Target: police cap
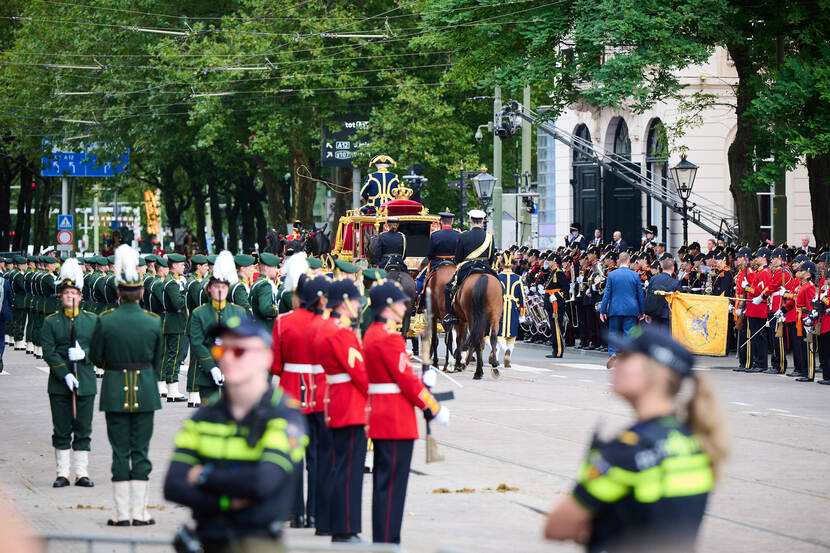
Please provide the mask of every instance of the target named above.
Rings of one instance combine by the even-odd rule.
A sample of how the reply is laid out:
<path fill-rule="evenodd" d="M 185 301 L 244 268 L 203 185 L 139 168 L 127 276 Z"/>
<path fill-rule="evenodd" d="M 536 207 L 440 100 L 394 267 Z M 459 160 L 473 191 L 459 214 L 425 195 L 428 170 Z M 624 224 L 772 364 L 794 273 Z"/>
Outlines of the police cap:
<path fill-rule="evenodd" d="M 609 333 L 607 337 L 608 343 L 614 346 L 621 353 L 641 353 L 664 365 L 681 376 L 691 376 L 694 363 L 694 356 L 682 345 L 673 339 L 668 330 L 656 328 L 650 325 L 631 328 L 629 334 Z"/>
<path fill-rule="evenodd" d="M 227 333 L 231 333 L 241 337 L 256 337 L 262 339 L 270 348 L 271 342 L 271 335 L 263 325 L 247 315 L 232 315 L 232 316 L 224 318 L 217 324 L 212 326 L 208 331 L 209 336 L 213 338 L 220 338 Z"/>

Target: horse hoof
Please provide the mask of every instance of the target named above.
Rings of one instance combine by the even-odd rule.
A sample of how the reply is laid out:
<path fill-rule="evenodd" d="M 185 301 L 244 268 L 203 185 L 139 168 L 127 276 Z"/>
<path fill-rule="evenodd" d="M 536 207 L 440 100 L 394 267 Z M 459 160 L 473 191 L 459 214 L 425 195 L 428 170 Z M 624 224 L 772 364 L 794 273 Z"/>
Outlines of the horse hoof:
<path fill-rule="evenodd" d="M 491 369 L 492 375 L 493 377 L 498 378 L 500 375 L 500 373 L 498 369 L 497 368 L 493 368 Z"/>
<path fill-rule="evenodd" d="M 483 377 L 483 371 L 476 371 L 476 372 L 473 377 L 474 380 L 481 380 Z"/>
<path fill-rule="evenodd" d="M 504 367 L 506 368 L 510 368 L 511 366 L 511 364 L 509 360 L 505 360 L 504 363 Z"/>

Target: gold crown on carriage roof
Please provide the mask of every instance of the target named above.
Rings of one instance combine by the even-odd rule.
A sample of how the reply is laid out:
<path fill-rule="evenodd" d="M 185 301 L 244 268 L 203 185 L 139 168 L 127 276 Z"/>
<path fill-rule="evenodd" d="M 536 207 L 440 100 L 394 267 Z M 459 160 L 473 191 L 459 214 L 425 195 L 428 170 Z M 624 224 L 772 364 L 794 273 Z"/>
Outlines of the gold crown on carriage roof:
<path fill-rule="evenodd" d="M 397 200 L 407 200 L 411 197 L 415 190 L 401 185 L 400 185 L 390 191 L 390 194 Z"/>

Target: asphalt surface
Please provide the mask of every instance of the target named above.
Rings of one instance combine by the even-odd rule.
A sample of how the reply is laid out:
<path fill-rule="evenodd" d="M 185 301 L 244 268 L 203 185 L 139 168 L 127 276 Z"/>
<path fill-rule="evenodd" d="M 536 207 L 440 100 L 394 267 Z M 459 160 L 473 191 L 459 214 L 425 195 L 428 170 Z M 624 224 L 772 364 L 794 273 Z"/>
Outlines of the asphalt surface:
<path fill-rule="evenodd" d="M 544 542 L 541 536 L 543 517 L 536 510 L 547 510 L 569 492 L 594 429 L 609 437 L 632 422 L 632 411 L 610 393 L 604 354 L 569 349 L 562 360 L 545 359 L 546 347 L 518 344 L 513 356 L 513 366 L 495 380 L 487 367 L 485 380 L 472 381 L 472 370 L 453 374 L 463 389 L 439 377 L 438 391 L 453 389 L 457 398 L 450 403 L 452 425 L 434 430 L 444 462 L 425 464 L 423 439 L 416 443 L 403 529 L 403 546 L 407 551 L 422 553 L 451 550 L 470 553 L 512 551 L 532 552 L 581 551 L 579 545 Z M 830 466 L 830 387 L 809 383 L 796 383 L 784 376 L 733 373 L 734 358 L 701 358 L 698 366 L 716 387 L 730 429 L 732 453 L 725 472 L 709 502 L 700 537 L 699 550 L 709 552 L 762 551 L 812 552 L 830 550 L 830 480 L 823 474 Z M 161 486 L 172 451 L 173 436 L 185 418 L 194 413 L 181 404 L 166 404 L 157 414 L 150 454 L 155 469 L 151 475 L 150 509 L 159 524 L 146 528 L 107 528 L 106 521 L 111 514 L 110 455 L 103 414 L 95 411 L 90 469 L 96 488 L 50 488 L 55 476 L 48 399 L 46 391 L 47 368 L 43 361 L 8 348 L 4 357 L 8 375 L 0 378 L 0 486 L 6 499 L 28 521 L 35 533 L 167 538 L 188 518 L 188 510 L 163 501 Z M 288 530 L 288 545 L 299 546 L 328 543 L 310 530 Z M 364 481 L 363 538 L 371 539 L 371 474 Z M 70 551 L 76 549 L 54 544 L 49 551 Z M 107 547 L 95 551 L 127 550 Z"/>

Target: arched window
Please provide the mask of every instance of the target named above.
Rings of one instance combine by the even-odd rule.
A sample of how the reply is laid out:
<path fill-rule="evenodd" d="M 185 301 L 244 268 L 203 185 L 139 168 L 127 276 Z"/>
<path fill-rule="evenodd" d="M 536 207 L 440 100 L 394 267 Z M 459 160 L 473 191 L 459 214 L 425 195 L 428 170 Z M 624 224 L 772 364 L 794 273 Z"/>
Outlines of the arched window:
<path fill-rule="evenodd" d="M 594 162 L 592 153 L 593 149 L 591 140 L 591 136 L 587 126 L 584 124 L 580 124 L 574 133 L 573 163 L 590 163 Z"/>
<path fill-rule="evenodd" d="M 628 127 L 624 120 L 620 118 L 616 127 L 613 146 L 613 152 L 629 160 L 631 159 L 631 143 L 628 132 Z"/>

